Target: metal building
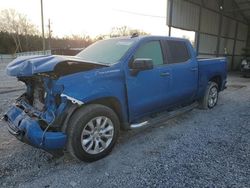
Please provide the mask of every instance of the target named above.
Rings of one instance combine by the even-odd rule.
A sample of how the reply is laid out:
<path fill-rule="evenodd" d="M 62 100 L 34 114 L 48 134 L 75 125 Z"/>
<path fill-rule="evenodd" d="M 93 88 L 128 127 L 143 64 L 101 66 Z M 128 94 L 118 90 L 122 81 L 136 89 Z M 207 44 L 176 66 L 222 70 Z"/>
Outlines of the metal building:
<path fill-rule="evenodd" d="M 235 70 L 239 69 L 241 60 L 243 53 L 243 49 L 250 45 L 250 34 L 249 30 L 250 12 L 250 0 L 167 0 L 167 24 L 169 27 L 169 34 L 171 37 L 174 28 L 191 31 L 195 31 L 195 47 L 200 57 L 228 56 L 228 70 Z"/>

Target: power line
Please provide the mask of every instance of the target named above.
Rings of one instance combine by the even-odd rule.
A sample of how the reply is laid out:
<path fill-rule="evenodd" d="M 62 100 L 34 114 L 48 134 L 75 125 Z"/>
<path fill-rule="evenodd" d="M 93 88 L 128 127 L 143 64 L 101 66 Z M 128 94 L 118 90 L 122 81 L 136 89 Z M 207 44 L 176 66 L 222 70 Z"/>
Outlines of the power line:
<path fill-rule="evenodd" d="M 166 17 L 157 15 L 153 15 L 141 13 L 135 12 L 124 10 L 116 9 L 112 9 L 119 12 L 122 12 L 135 15 L 144 16 L 148 17 L 157 18 L 166 19 Z"/>

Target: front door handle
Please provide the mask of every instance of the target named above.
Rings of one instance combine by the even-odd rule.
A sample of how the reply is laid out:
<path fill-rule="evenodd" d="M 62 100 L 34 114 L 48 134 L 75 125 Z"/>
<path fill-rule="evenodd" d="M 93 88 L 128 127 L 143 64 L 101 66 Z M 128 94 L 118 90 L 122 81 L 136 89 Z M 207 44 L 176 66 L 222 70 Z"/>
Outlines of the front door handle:
<path fill-rule="evenodd" d="M 164 72 L 160 73 L 160 76 L 164 77 L 165 76 L 170 76 L 170 73 L 168 72 Z"/>
<path fill-rule="evenodd" d="M 192 68 L 189 70 L 193 71 L 197 71 L 199 69 L 197 68 Z"/>

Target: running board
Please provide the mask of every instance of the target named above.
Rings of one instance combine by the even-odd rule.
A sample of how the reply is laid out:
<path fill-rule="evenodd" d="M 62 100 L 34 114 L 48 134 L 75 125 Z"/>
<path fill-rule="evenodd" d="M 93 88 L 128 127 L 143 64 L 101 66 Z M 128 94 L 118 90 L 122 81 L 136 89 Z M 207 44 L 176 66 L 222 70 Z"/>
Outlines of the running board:
<path fill-rule="evenodd" d="M 163 112 L 158 115 L 158 116 L 154 118 L 150 118 L 145 121 L 135 124 L 131 124 L 130 127 L 130 129 L 135 129 L 147 126 L 147 125 L 151 125 L 159 123 L 163 123 L 163 122 L 180 115 L 189 111 L 190 111 L 195 108 L 199 106 L 198 102 L 195 102 L 188 106 L 183 107 L 176 110 L 171 111 L 167 112 Z"/>

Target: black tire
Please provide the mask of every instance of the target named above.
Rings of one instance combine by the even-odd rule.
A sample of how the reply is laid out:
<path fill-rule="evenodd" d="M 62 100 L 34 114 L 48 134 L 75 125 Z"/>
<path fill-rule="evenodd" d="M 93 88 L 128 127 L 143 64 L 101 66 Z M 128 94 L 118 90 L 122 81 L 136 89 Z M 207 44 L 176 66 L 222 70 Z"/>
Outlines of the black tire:
<path fill-rule="evenodd" d="M 90 162 L 98 160 L 108 155 L 112 150 L 118 138 L 119 133 L 120 129 L 120 123 L 118 118 L 116 114 L 113 110 L 108 107 L 102 105 L 96 104 L 91 104 L 81 108 L 75 112 L 70 120 L 67 130 L 67 134 L 68 138 L 67 148 L 71 155 L 76 158 L 82 161 Z M 113 135 L 112 139 L 108 146 L 104 150 L 99 153 L 95 154 L 87 153 L 89 152 L 85 151 L 82 145 L 82 134 L 85 129 L 86 131 L 87 124 L 97 117 L 105 117 L 111 120 L 112 124 L 114 128 L 112 131 Z M 92 145 L 97 145 L 99 146 L 99 141 L 98 144 L 92 140 Z M 93 148 L 93 146 L 90 147 Z"/>
<path fill-rule="evenodd" d="M 205 94 L 201 100 L 199 101 L 200 105 L 200 108 L 203 109 L 210 109 L 216 106 L 216 105 L 218 101 L 218 97 L 219 93 L 218 88 L 218 84 L 214 82 L 208 82 L 208 85 L 206 89 Z M 215 90 L 215 88 L 217 92 L 216 97 L 216 101 L 213 101 L 215 102 L 211 105 L 209 102 L 209 97 L 211 90 Z"/>

